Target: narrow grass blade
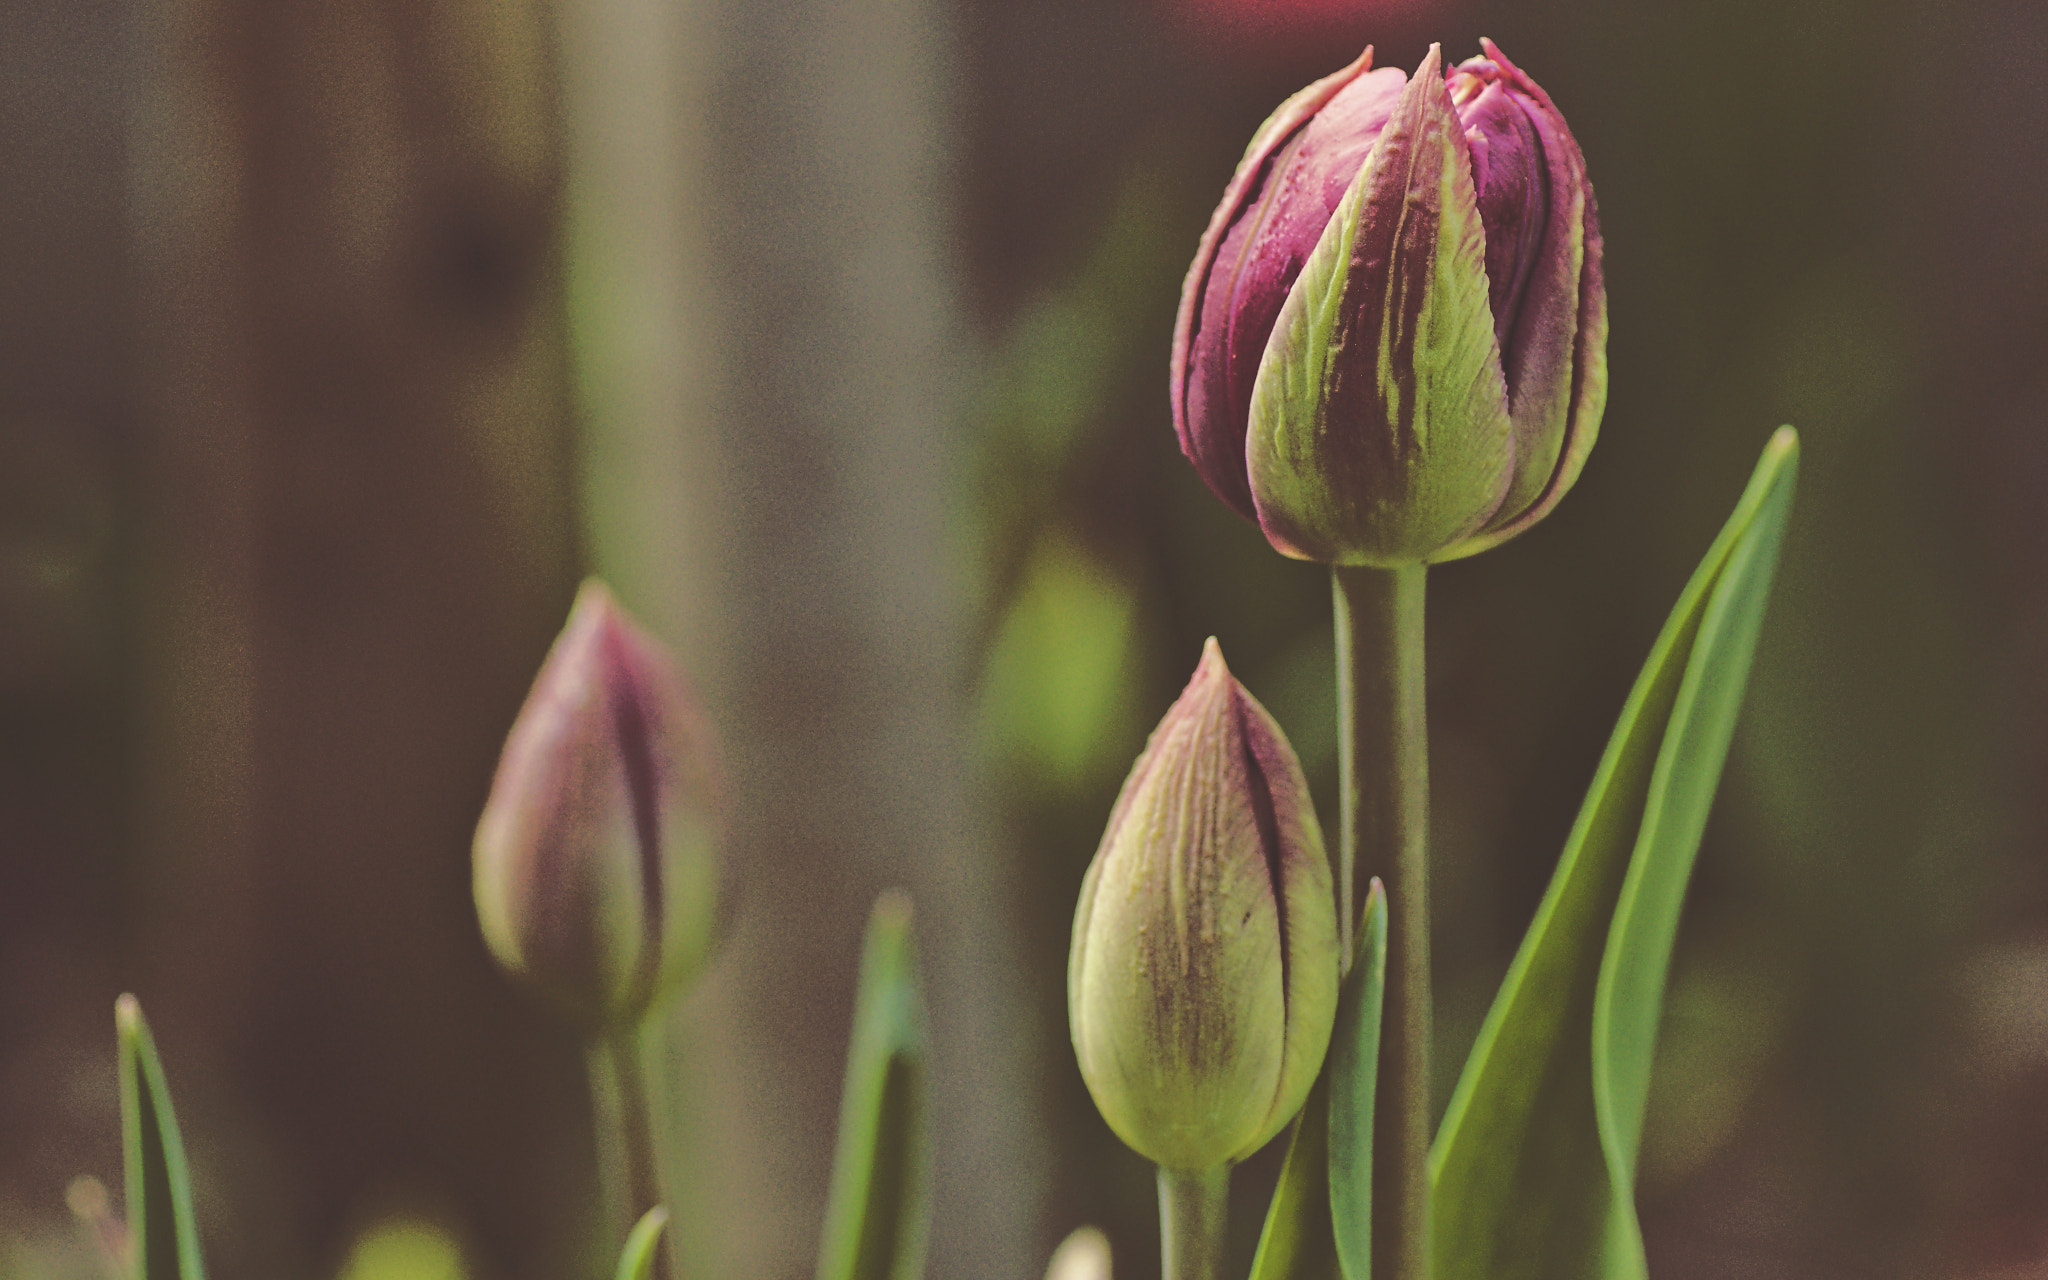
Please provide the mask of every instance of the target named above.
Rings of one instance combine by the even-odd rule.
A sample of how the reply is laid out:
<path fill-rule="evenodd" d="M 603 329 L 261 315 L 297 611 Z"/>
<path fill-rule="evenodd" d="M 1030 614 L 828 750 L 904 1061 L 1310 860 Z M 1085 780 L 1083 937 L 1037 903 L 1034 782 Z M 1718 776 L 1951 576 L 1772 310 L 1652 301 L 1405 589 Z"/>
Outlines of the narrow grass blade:
<path fill-rule="evenodd" d="M 1385 888 L 1374 879 L 1364 908 L 1357 961 L 1340 1000 L 1331 1049 L 1329 1168 L 1330 1209 L 1335 1248 L 1344 1280 L 1369 1280 L 1371 1268 L 1372 1183 L 1375 1093 L 1387 956 L 1388 916 Z"/>
<path fill-rule="evenodd" d="M 1432 1152 L 1434 1247 L 1438 1280 L 1643 1280 L 1645 1267 L 1632 1196 L 1649 1066 L 1679 909 L 1740 704 L 1793 493 L 1798 454 L 1797 434 L 1783 427 L 1773 437 L 1737 507 L 1685 589 L 1632 689 L 1547 891 L 1469 1057 Z"/>
<path fill-rule="evenodd" d="M 629 1233 L 622 1250 L 615 1275 L 617 1280 L 650 1280 L 654 1274 L 660 1239 L 670 1217 L 665 1207 L 657 1205 L 646 1212 Z"/>
<path fill-rule="evenodd" d="M 832 1183 L 818 1265 L 818 1280 L 911 1280 L 920 1274 L 928 1223 L 929 1155 L 927 1139 L 925 1031 L 908 897 L 893 891 L 877 899 L 866 933 Z"/>
<path fill-rule="evenodd" d="M 204 1280 L 187 1165 L 164 1074 L 138 1001 L 126 993 L 116 1001 L 116 1023 L 123 1120 L 127 1210 L 135 1280 Z"/>
<path fill-rule="evenodd" d="M 1296 1120 L 1285 1163 L 1266 1217 L 1251 1272 L 1251 1280 L 1368 1280 L 1370 1254 L 1372 1118 L 1386 958 L 1387 918 L 1384 890 L 1375 879 L 1366 903 L 1359 945 L 1359 959 L 1341 992 L 1329 1059 Z"/>

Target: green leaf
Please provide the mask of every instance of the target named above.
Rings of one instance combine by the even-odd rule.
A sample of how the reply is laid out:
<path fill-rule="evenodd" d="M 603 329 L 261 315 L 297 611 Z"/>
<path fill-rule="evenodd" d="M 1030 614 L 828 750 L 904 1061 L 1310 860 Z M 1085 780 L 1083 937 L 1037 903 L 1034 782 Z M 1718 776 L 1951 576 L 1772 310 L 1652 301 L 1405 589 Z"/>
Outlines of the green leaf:
<path fill-rule="evenodd" d="M 657 1205 L 648 1210 L 639 1220 L 628 1235 L 622 1250 L 615 1275 L 617 1280 L 650 1280 L 654 1273 L 660 1239 L 670 1217 L 665 1206 Z"/>
<path fill-rule="evenodd" d="M 1374 878 L 1364 908 L 1357 963 L 1340 1002 L 1332 1041 L 1329 1172 L 1331 1217 L 1337 1257 L 1345 1280 L 1369 1280 L 1371 1265 L 1372 1179 L 1375 1094 L 1387 955 L 1388 915 L 1384 886 Z"/>
<path fill-rule="evenodd" d="M 135 1261 L 134 1280 L 204 1280 L 187 1165 L 164 1074 L 137 999 L 125 993 L 116 1000 L 116 1019 L 130 1241 Z"/>
<path fill-rule="evenodd" d="M 1642 1280 L 1647 1274 L 1632 1194 L 1649 1068 L 1680 906 L 1740 705 L 1793 493 L 1798 454 L 1797 433 L 1783 427 L 1772 437 L 1737 507 L 1685 589 L 1631 692 L 1544 897 L 1469 1057 L 1432 1152 L 1434 1252 L 1439 1280 Z"/>
<path fill-rule="evenodd" d="M 1341 1274 L 1353 1280 L 1368 1280 L 1370 1259 L 1371 1160 L 1373 1107 L 1386 958 L 1387 918 L 1384 889 L 1376 879 L 1368 895 L 1359 945 L 1361 958 L 1340 994 L 1329 1061 L 1315 1083 L 1297 1119 L 1284 1166 L 1265 1220 L 1251 1272 L 1251 1280 L 1328 1280 Z"/>
<path fill-rule="evenodd" d="M 1250 1275 L 1251 1280 L 1329 1280 L 1338 1273 L 1329 1209 L 1328 1176 L 1330 1070 L 1320 1073 L 1296 1121 L 1283 1168 L 1265 1219 Z"/>
<path fill-rule="evenodd" d="M 907 895 L 891 891 L 877 899 L 866 933 L 831 1190 L 818 1265 L 819 1280 L 910 1280 L 920 1274 L 927 1228 L 929 1157 L 927 1138 L 925 1029 Z"/>

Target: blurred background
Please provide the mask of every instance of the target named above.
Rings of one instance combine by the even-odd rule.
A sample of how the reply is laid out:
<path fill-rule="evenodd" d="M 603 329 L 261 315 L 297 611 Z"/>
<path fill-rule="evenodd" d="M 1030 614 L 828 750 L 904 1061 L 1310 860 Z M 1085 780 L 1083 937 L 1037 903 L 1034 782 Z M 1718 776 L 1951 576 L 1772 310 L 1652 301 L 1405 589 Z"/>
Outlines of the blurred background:
<path fill-rule="evenodd" d="M 1535 904 L 1629 681 L 1774 425 L 1795 422 L 1807 441 L 1798 505 L 1746 712 L 1680 939 L 1639 1193 L 1655 1275 L 1689 1277 L 2048 1277 L 2048 230 L 2048 8 L 2018 0 L 1744 0 L 1676 6 L 1600 0 L 4 0 L 0 46 L 0 1277 L 100 1275 L 74 1213 L 120 1180 L 111 1001 L 133 989 L 150 1012 L 193 1154 L 210 1259 L 219 1279 L 592 1275 L 593 1161 L 578 1047 L 489 967 L 469 905 L 468 839 L 503 735 L 583 573 L 597 571 L 685 658 L 725 742 L 733 793 L 728 942 L 670 1027 L 682 1251 L 691 1275 L 806 1276 L 820 1223 L 861 919 L 881 887 L 914 892 L 938 1047 L 938 1277 L 1030 1277 L 1072 1226 L 1104 1225 L 1127 1277 L 1157 1273 L 1151 1172 L 1095 1118 L 1065 1042 L 1064 963 L 1074 895 L 1124 771 L 1212 633 L 1290 733 L 1334 813 L 1328 586 L 1213 500 L 1176 452 L 1164 390 L 1180 275 L 1246 139 L 1279 99 L 1373 44 L 1395 66 L 1492 36 L 1557 99 L 1587 154 L 1606 232 L 1613 389 L 1600 444 L 1573 495 L 1524 538 L 1431 575 L 1437 956 L 1444 1093 Z M 1275 1172 L 1271 1152 L 1238 1176 L 1240 1255 Z"/>

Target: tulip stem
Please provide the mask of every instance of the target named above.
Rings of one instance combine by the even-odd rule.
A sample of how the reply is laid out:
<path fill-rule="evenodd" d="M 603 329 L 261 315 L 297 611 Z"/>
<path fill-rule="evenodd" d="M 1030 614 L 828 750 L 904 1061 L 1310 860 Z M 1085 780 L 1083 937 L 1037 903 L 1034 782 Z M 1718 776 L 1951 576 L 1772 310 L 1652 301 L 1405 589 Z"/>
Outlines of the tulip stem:
<path fill-rule="evenodd" d="M 614 1255 L 639 1217 L 663 1201 L 655 1148 L 651 1103 L 645 1061 L 645 1046 L 640 1030 L 631 1028 L 601 1036 L 591 1043 L 588 1060 L 608 1247 Z M 671 1276 L 666 1239 L 657 1247 L 654 1265 L 655 1280 L 667 1280 Z"/>
<path fill-rule="evenodd" d="M 1333 569 L 1340 749 L 1340 832 L 1338 870 L 1342 954 L 1348 971 L 1370 877 L 1384 881 L 1390 918 L 1373 1155 L 1372 1274 L 1376 1280 L 1428 1280 L 1430 1273 L 1428 1158 L 1431 1122 L 1431 998 L 1427 867 L 1428 775 L 1424 680 L 1425 566 L 1413 565 L 1387 569 L 1339 566 Z"/>
<path fill-rule="evenodd" d="M 1180 1171 L 1159 1167 L 1158 1176 L 1162 1254 L 1162 1280 L 1222 1280 L 1225 1248 L 1225 1223 L 1228 1193 L 1229 1165 L 1208 1170 Z"/>

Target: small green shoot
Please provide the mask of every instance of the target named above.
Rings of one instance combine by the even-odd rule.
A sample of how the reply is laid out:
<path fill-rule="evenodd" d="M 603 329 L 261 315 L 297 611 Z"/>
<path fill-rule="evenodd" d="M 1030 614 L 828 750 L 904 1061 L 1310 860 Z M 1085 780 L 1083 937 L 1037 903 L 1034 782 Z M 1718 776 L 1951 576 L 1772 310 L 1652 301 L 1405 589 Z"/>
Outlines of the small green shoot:
<path fill-rule="evenodd" d="M 661 1236 L 669 1220 L 669 1213 L 664 1206 L 657 1205 L 649 1209 L 630 1231 L 623 1247 L 615 1275 L 617 1280 L 651 1280 L 655 1272 Z"/>
<path fill-rule="evenodd" d="M 915 1280 L 920 1275 L 927 1229 L 930 1160 L 927 1141 L 925 1025 L 907 895 L 892 891 L 878 898 L 869 921 L 862 960 L 832 1182 L 817 1272 L 819 1280 Z"/>
<path fill-rule="evenodd" d="M 135 1280 L 205 1280 L 192 1201 L 189 1173 L 164 1074 L 137 998 L 125 993 L 115 1003 L 130 1240 L 133 1253 Z"/>

